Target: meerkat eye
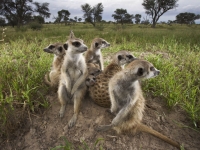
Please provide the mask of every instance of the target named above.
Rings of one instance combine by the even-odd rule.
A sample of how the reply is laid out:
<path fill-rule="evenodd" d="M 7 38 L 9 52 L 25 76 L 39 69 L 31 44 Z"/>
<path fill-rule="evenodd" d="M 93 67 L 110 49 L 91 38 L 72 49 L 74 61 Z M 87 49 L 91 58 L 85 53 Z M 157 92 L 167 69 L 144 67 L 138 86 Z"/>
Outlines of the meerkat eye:
<path fill-rule="evenodd" d="M 66 51 L 68 48 L 68 44 L 65 43 L 63 46 Z"/>
<path fill-rule="evenodd" d="M 150 67 L 150 71 L 154 71 L 156 69 L 153 67 L 154 66 Z"/>
<path fill-rule="evenodd" d="M 95 43 L 95 47 L 98 47 L 99 44 L 97 43 Z"/>
<path fill-rule="evenodd" d="M 132 55 L 127 55 L 126 57 L 130 59 L 134 58 L 133 57 Z"/>
<path fill-rule="evenodd" d="M 122 60 L 124 58 L 120 55 L 118 55 L 118 60 Z"/>
<path fill-rule="evenodd" d="M 143 68 L 138 68 L 137 76 L 138 74 L 138 76 L 142 76 L 144 71 L 143 72 Z"/>
<path fill-rule="evenodd" d="M 72 42 L 72 45 L 76 47 L 78 47 L 82 44 L 80 42 L 76 41 L 77 42 Z"/>
<path fill-rule="evenodd" d="M 52 49 L 56 47 L 54 45 L 51 45 L 50 44 L 49 49 Z"/>
<path fill-rule="evenodd" d="M 62 47 L 59 47 L 58 50 L 60 52 L 62 52 Z"/>
<path fill-rule="evenodd" d="M 104 41 L 102 41 L 102 44 L 106 44 L 106 42 Z"/>

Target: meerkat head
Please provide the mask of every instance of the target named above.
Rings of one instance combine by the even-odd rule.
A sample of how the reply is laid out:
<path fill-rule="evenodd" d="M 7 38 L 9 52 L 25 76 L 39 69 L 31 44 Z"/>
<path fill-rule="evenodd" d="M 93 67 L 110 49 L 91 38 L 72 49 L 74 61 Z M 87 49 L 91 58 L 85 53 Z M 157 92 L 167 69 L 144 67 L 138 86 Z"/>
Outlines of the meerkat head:
<path fill-rule="evenodd" d="M 101 38 L 95 38 L 92 43 L 92 47 L 94 47 L 96 49 L 100 49 L 105 48 L 110 46 L 110 43 L 109 43 L 105 40 Z"/>
<path fill-rule="evenodd" d="M 44 51 L 45 52 L 55 54 L 57 56 L 61 56 L 65 55 L 65 50 L 62 43 L 53 43 L 55 44 L 51 44 L 47 47 L 43 49 Z"/>
<path fill-rule="evenodd" d="M 86 82 L 86 84 L 89 88 L 89 86 L 93 86 L 95 83 L 96 78 L 95 77 L 94 75 L 88 75 L 85 82 Z"/>
<path fill-rule="evenodd" d="M 150 62 L 143 60 L 138 60 L 140 59 L 136 60 L 130 63 L 127 67 L 127 68 L 131 73 L 131 74 L 135 75 L 139 78 L 147 79 L 155 77 L 158 75 L 159 75 L 160 71 L 155 68 Z"/>
<path fill-rule="evenodd" d="M 118 65 L 122 66 L 131 62 L 135 60 L 137 58 L 133 56 L 130 52 L 125 50 L 120 50 L 122 51 L 117 52 L 114 56 L 113 60 L 116 61 L 117 61 Z"/>
<path fill-rule="evenodd" d="M 69 37 L 69 38 L 63 46 L 65 50 L 66 50 L 70 53 L 77 54 L 82 53 L 86 51 L 87 51 L 87 47 L 84 43 L 82 39 L 76 38 L 73 32 L 71 30 Z"/>
<path fill-rule="evenodd" d="M 102 71 L 100 70 L 98 65 L 91 63 L 89 63 L 87 64 L 88 74 L 91 75 L 95 76 L 99 75 Z"/>

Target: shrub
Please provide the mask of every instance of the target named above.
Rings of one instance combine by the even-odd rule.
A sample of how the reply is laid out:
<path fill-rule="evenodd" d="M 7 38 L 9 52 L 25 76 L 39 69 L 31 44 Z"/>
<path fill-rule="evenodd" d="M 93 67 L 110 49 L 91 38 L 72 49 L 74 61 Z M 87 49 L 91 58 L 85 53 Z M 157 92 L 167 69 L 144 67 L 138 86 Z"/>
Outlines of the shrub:
<path fill-rule="evenodd" d="M 33 30 L 41 30 L 43 26 L 41 26 L 43 25 L 35 21 L 30 23 L 29 22 L 29 27 Z"/>

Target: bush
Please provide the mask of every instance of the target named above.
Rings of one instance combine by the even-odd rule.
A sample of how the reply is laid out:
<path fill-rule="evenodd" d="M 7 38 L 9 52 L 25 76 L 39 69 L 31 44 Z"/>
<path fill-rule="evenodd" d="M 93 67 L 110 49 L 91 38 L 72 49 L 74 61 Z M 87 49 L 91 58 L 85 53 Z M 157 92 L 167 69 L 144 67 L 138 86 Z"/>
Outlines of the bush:
<path fill-rule="evenodd" d="M 39 23 L 35 21 L 36 22 L 33 22 L 29 23 L 29 27 L 33 30 L 41 30 L 43 26 L 41 26 L 43 25 Z"/>

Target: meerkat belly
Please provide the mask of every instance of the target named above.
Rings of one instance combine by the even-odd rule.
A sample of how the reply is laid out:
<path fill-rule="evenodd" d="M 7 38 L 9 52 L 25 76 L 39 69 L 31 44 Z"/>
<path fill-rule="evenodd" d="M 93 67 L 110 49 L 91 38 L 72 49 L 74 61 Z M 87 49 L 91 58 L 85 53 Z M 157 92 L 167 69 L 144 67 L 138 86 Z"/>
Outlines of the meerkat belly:
<path fill-rule="evenodd" d="M 79 69 L 73 68 L 75 69 L 70 69 L 69 71 L 69 75 L 71 79 L 71 85 L 74 85 L 77 80 L 79 79 L 81 75 L 81 71 Z"/>

